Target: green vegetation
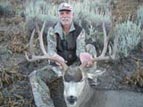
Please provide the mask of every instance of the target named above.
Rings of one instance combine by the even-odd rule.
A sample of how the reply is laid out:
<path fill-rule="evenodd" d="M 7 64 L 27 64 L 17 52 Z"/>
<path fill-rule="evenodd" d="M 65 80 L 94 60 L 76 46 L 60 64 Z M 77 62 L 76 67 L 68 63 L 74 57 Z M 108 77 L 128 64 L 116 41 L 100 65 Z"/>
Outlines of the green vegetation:
<path fill-rule="evenodd" d="M 137 59 L 136 64 L 137 68 L 136 68 L 134 73 L 129 77 L 127 76 L 124 81 L 125 81 L 126 84 L 129 84 L 133 86 L 137 86 L 141 88 L 143 88 L 143 69 L 140 64 L 141 64 L 139 59 L 138 61 Z"/>
<path fill-rule="evenodd" d="M 83 2 L 78 2 L 72 1 L 71 4 L 73 7 L 77 7 L 78 8 L 74 8 L 75 21 L 83 26 L 83 27 L 88 33 L 89 36 L 90 34 L 89 35 L 90 26 L 92 26 L 94 27 L 102 25 L 102 22 L 104 22 L 108 24 L 111 24 L 111 12 L 108 5 L 104 3 L 100 2 L 91 1 L 87 0 L 83 0 Z M 37 18 L 41 20 L 42 21 L 49 20 L 47 21 L 52 21 L 56 22 L 58 20 L 57 17 L 57 4 L 45 2 L 44 0 L 40 0 L 39 2 L 38 0 L 34 2 L 32 0 L 29 4 L 29 1 L 27 6 L 26 4 L 25 12 L 26 20 L 28 20 L 32 18 Z"/>
<path fill-rule="evenodd" d="M 40 1 L 37 0 L 35 1 L 31 1 L 30 4 L 28 0 L 27 5 L 27 7 L 26 5 L 25 12 L 26 20 L 28 20 L 32 18 L 37 18 L 41 20 L 42 21 L 44 21 L 51 20 L 49 21 L 53 20 L 57 20 L 56 13 L 57 15 L 57 9 L 56 11 L 57 7 L 57 6 L 53 4 L 50 4 L 49 2 L 49 4 L 43 0 L 38 0 Z"/>
<path fill-rule="evenodd" d="M 10 17 L 15 15 L 14 9 L 13 8 L 11 4 L 7 1 L 3 2 L 5 1 L 1 1 L 0 4 L 0 18 L 2 16 L 6 17 Z"/>
<path fill-rule="evenodd" d="M 74 8 L 75 17 L 75 21 L 81 25 L 86 31 L 87 35 L 88 33 L 88 38 L 95 38 L 93 37 L 98 33 L 96 32 L 101 32 L 102 30 L 102 24 L 104 21 L 105 25 L 111 25 L 108 27 L 111 27 L 112 23 L 111 18 L 111 16 L 112 18 L 110 9 L 108 5 L 102 2 L 98 2 L 85 0 L 82 2 L 76 2 L 74 3 L 73 1 L 73 6 L 79 8 Z M 94 36 L 93 35 L 94 33 Z"/>
<path fill-rule="evenodd" d="M 138 26 L 134 23 L 130 21 L 127 21 L 120 24 L 117 24 L 114 31 L 114 36 L 118 36 L 119 37 L 118 42 L 118 54 L 120 54 L 120 56 L 125 57 L 127 57 L 131 51 L 132 50 L 137 46 L 140 41 L 141 37 L 141 33 L 140 26 Z"/>
<path fill-rule="evenodd" d="M 96 41 L 98 39 L 103 39 L 103 34 L 102 23 L 105 23 L 105 28 L 106 26 L 107 33 L 109 33 L 112 27 L 112 17 L 110 7 L 110 3 L 114 1 L 110 0 L 102 0 L 97 2 L 97 1 L 82 0 L 82 2 L 80 2 L 70 1 L 71 5 L 73 5 L 73 7 L 77 7 L 78 8 L 73 8 L 74 10 L 75 19 L 74 20 L 82 26 L 85 30 L 87 34 L 87 39 L 91 38 L 93 40 L 91 41 Z M 119 51 L 118 49 L 118 54 L 120 54 L 120 56 L 127 57 L 132 49 L 134 49 L 140 41 L 141 33 L 140 27 L 135 24 L 135 23 L 128 21 L 116 25 L 113 33 L 114 36 L 118 35 L 119 36 L 118 45 Z M 45 2 L 44 0 L 39 0 L 41 1 L 36 0 L 35 2 L 30 1 L 29 5 L 27 5 L 25 10 L 26 20 L 28 20 L 31 18 L 37 18 L 41 20 L 42 21 L 48 20 L 49 21 L 55 22 L 58 20 L 57 17 L 57 4 Z M 143 18 L 140 13 L 142 13 L 143 9 L 141 7 L 138 11 L 138 18 L 139 22 L 141 22 L 141 18 Z"/>

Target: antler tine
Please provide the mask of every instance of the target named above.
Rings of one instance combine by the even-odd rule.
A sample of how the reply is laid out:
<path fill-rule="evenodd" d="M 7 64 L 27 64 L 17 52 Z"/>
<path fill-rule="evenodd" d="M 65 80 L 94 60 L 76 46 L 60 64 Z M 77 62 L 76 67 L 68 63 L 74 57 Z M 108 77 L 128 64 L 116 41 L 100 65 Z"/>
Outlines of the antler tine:
<path fill-rule="evenodd" d="M 32 61 L 33 55 L 34 55 L 33 44 L 33 40 L 35 32 L 35 28 L 32 32 L 30 39 L 29 46 L 30 44 L 30 54 L 32 55 L 28 56 L 27 52 L 25 52 L 25 56 L 28 61 Z"/>
<path fill-rule="evenodd" d="M 117 49 L 118 43 L 119 35 L 117 35 L 114 40 L 114 44 L 113 49 L 112 59 L 115 59 L 116 57 Z"/>
<path fill-rule="evenodd" d="M 35 33 L 35 29 L 33 30 L 30 38 L 30 44 L 29 42 L 30 48 L 30 54 L 32 55 L 28 56 L 28 55 L 25 51 L 25 56 L 27 60 L 31 62 L 34 61 L 41 59 L 43 59 L 48 58 L 49 60 L 48 56 L 49 57 L 47 53 L 46 52 L 45 47 L 44 49 L 43 37 L 43 33 L 45 25 L 45 21 L 42 27 L 41 32 L 40 32 L 37 22 L 36 24 L 36 28 L 38 31 L 38 33 L 40 44 L 41 49 L 44 54 L 45 55 L 47 56 L 35 56 L 33 48 L 33 41 Z"/>
<path fill-rule="evenodd" d="M 31 35 L 30 41 L 29 45 L 30 43 L 30 54 L 32 55 L 28 56 L 26 52 L 25 55 L 25 56 L 27 60 L 31 62 L 34 61 L 43 59 L 47 59 L 50 60 L 55 61 L 61 64 L 61 65 L 65 72 L 66 71 L 68 67 L 63 61 L 63 63 L 56 58 L 54 57 L 49 56 L 47 52 L 46 51 L 45 46 L 44 48 L 43 37 L 43 33 L 45 26 L 46 22 L 44 22 L 42 27 L 41 32 L 37 23 L 36 24 L 36 30 L 38 31 L 38 35 L 40 44 L 40 47 L 44 55 L 38 56 L 34 54 L 33 45 L 33 41 L 35 32 L 35 28 L 33 31 Z"/>
<path fill-rule="evenodd" d="M 105 55 L 107 51 L 108 44 L 109 38 L 109 36 L 107 36 L 106 27 L 105 29 L 105 25 L 104 21 L 102 25 L 104 36 L 104 45 L 101 55 L 98 57 L 96 57 L 92 60 L 95 61 L 107 60 L 111 60 L 115 59 L 116 52 L 117 48 L 117 43 L 115 41 L 119 40 L 117 39 L 119 38 L 115 38 L 114 42 L 113 51 L 113 53 L 111 55 L 107 56 Z"/>
<path fill-rule="evenodd" d="M 104 36 L 104 46 L 102 52 L 100 56 L 102 57 L 105 56 L 105 55 L 107 51 L 107 49 L 109 37 L 107 37 L 107 33 L 105 28 L 105 24 L 104 21 L 102 25 Z"/>
<path fill-rule="evenodd" d="M 41 32 L 37 23 L 36 24 L 36 28 L 38 32 L 39 39 L 40 43 L 40 47 L 44 55 L 48 54 L 47 53 L 46 50 L 44 46 L 43 39 L 43 33 L 45 26 L 46 22 L 45 21 L 42 27 Z"/>
<path fill-rule="evenodd" d="M 31 62 L 34 61 L 41 59 L 44 59 L 48 57 L 46 56 L 35 56 L 33 48 L 33 41 L 35 32 L 35 28 L 32 32 L 30 39 L 29 46 L 30 44 L 30 56 L 28 56 L 28 55 L 25 51 L 25 56 L 27 60 Z"/>
<path fill-rule="evenodd" d="M 34 54 L 33 45 L 33 40 L 35 32 L 35 28 L 32 32 L 30 39 L 30 44 L 29 42 L 30 48 L 30 54 L 34 55 L 32 54 Z"/>

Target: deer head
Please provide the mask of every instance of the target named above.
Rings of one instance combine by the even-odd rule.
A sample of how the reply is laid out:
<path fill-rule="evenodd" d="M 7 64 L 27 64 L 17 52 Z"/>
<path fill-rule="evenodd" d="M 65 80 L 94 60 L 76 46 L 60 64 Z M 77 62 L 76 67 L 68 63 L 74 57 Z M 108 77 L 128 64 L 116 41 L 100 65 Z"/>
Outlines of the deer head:
<path fill-rule="evenodd" d="M 84 71 L 84 69 L 85 65 L 83 64 L 79 65 L 81 66 L 73 67 L 69 67 L 65 64 L 67 63 L 62 63 L 55 58 L 50 56 L 49 55 L 46 51 L 44 47 L 43 38 L 43 32 L 45 25 L 45 23 L 44 23 L 40 32 L 38 25 L 36 25 L 36 29 L 38 32 L 39 39 L 40 43 L 40 47 L 42 51 L 43 55 L 41 56 L 36 56 L 33 51 L 33 40 L 35 32 L 35 28 L 33 31 L 30 40 L 30 51 L 31 55 L 29 57 L 25 52 L 26 58 L 29 61 L 33 61 L 37 60 L 46 59 L 50 60 L 55 61 L 61 64 L 63 69 L 62 78 L 63 76 L 64 90 L 64 98 L 68 107 L 80 107 L 81 104 L 90 98 L 91 92 L 91 87 L 90 87 L 88 79 L 90 75 L 89 75 L 87 71 Z M 106 55 L 108 46 L 108 42 L 109 38 L 106 34 L 106 31 L 104 23 L 103 23 L 104 41 L 104 47 L 100 56 L 96 57 L 95 57 L 93 61 L 95 62 L 103 60 L 114 60 L 116 55 L 117 46 L 116 44 L 113 48 L 113 51 L 109 53 L 107 57 Z M 114 42 L 117 42 L 117 38 L 116 38 Z M 96 74 L 95 75 L 96 77 Z"/>
<path fill-rule="evenodd" d="M 81 67 L 73 67 L 75 68 L 69 67 L 65 72 L 63 76 L 64 90 L 64 98 L 67 105 L 67 107 L 80 107 L 80 106 L 83 101 L 87 101 L 85 99 L 86 96 L 87 98 L 88 99 L 87 95 L 88 96 L 89 96 L 89 92 L 91 92 L 90 87 L 88 82 L 88 78 L 87 73 L 86 71 L 85 73 Z"/>

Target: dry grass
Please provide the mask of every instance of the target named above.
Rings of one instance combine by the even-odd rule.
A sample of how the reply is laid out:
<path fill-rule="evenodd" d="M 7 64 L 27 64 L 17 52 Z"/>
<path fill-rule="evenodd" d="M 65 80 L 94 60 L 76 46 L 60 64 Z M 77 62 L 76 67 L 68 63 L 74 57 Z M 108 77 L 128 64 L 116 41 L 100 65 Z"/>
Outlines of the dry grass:
<path fill-rule="evenodd" d="M 136 0 L 117 0 L 117 4 L 113 10 L 113 13 L 114 19 L 117 23 L 120 22 L 124 21 L 131 18 L 131 19 L 135 20 L 134 19 L 136 16 L 136 11 L 139 5 L 143 4 L 142 3 L 138 4 L 140 3 Z"/>
<path fill-rule="evenodd" d="M 124 80 L 124 83 L 128 84 L 132 86 L 137 86 L 143 88 L 143 67 L 141 67 L 140 63 L 141 63 L 138 59 L 136 62 L 136 66 L 137 66 L 136 70 L 130 77 L 126 76 Z"/>
<path fill-rule="evenodd" d="M 14 16 L 16 17 L 8 18 L 2 18 L 1 21 L 2 23 L 0 24 L 4 27 L 1 28 L 0 35 L 1 35 L 0 37 L 0 41 L 5 42 L 7 42 L 8 48 L 12 51 L 10 52 L 17 53 L 23 53 L 27 48 L 28 39 L 29 39 L 27 35 L 27 33 L 25 29 L 25 23 L 23 18 L 19 16 Z"/>
<path fill-rule="evenodd" d="M 27 50 L 27 46 L 29 45 L 25 44 L 26 42 L 26 38 L 24 36 L 16 35 L 18 36 L 13 36 L 15 37 L 11 40 L 13 41 L 10 41 L 9 48 L 13 53 L 24 53 L 25 50 Z"/>
<path fill-rule="evenodd" d="M 0 69 L 0 87 L 1 85 L 0 89 L 4 88 L 4 87 L 9 85 L 13 83 L 18 80 L 22 80 L 23 78 L 23 77 L 18 71 L 19 67 L 20 66 L 16 65 L 15 66 L 3 68 Z"/>

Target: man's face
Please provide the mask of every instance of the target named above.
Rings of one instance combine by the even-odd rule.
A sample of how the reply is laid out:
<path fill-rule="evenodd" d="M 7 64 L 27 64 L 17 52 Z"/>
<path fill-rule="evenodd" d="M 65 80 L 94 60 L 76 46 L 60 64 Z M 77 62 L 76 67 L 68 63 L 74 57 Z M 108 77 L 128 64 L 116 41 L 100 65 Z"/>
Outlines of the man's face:
<path fill-rule="evenodd" d="M 70 25 L 72 23 L 73 17 L 73 12 L 65 10 L 64 11 L 60 11 L 59 14 L 60 21 L 62 25 Z"/>

